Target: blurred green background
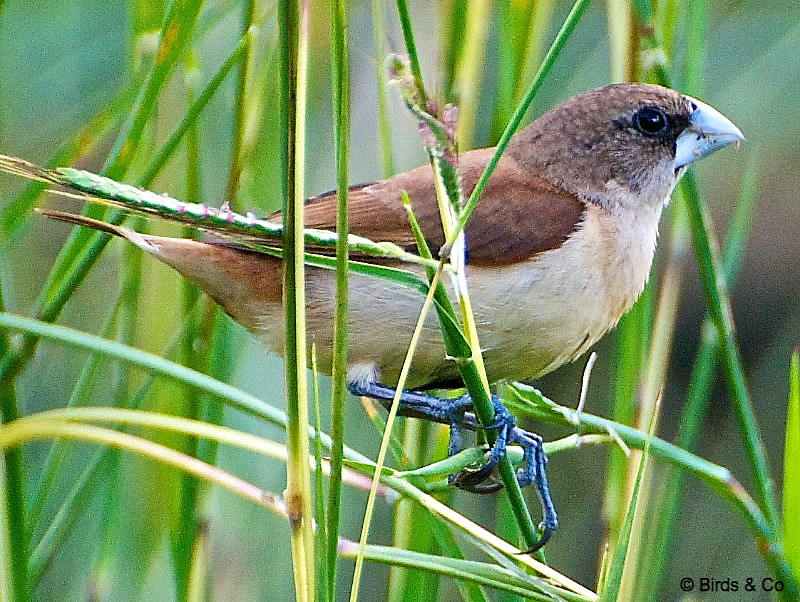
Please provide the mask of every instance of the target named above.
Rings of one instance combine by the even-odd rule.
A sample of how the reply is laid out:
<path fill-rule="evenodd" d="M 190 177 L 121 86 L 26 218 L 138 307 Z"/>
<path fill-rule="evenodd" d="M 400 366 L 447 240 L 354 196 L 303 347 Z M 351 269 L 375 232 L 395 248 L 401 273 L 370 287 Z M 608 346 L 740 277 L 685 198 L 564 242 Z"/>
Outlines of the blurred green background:
<path fill-rule="evenodd" d="M 722 152 L 697 166 L 698 180 L 721 234 L 728 223 L 748 163 L 757 152 L 758 194 L 750 241 L 733 297 L 739 339 L 774 475 L 780 475 L 789 352 L 800 340 L 800 207 L 796 190 L 800 190 L 800 2 L 733 0 L 709 3 L 703 99 L 734 121 L 748 138 L 739 152 Z M 110 0 L 10 0 L 0 14 L 0 152 L 41 163 L 132 82 L 152 56 L 166 3 Z M 171 489 L 177 473 L 146 461 L 123 456 L 123 476 L 116 526 L 101 538 L 103 488 L 45 572 L 36 590 L 38 599 L 169 599 L 174 596 L 167 539 L 168 509 L 177 504 Z M 282 600 L 291 598 L 292 582 L 287 526 L 277 517 L 228 493 L 214 491 L 208 511 L 214 600 Z M 704 486 L 689 478 L 675 548 L 664 582 L 663 599 L 679 598 L 681 576 L 745 577 L 768 574 L 742 521 Z M 550 481 L 562 524 L 548 547 L 548 559 L 557 569 L 589 586 L 594 586 L 604 532 L 601 509 L 606 449 L 588 448 L 560 455 L 550 463 Z M 369 1 L 350 1 L 350 24 L 353 121 L 351 183 L 367 181 L 381 177 L 376 100 L 375 61 Z M 312 2 L 306 190 L 310 196 L 335 187 L 330 91 L 329 5 Z M 611 82 L 605 3 L 593 1 L 533 105 L 530 119 L 572 94 Z M 34 215 L 14 237 L 1 241 L 0 274 L 7 311 L 28 314 L 69 229 Z M 264 212 L 277 208 L 277 80 L 274 68 L 270 76 L 253 82 L 260 126 L 247 124 L 256 135 L 238 197 L 243 208 Z M 702 291 L 691 258 L 687 256 L 673 353 L 658 433 L 671 440 L 705 311 Z M 200 119 L 201 200 L 217 205 L 224 192 L 231 149 L 235 79 L 229 77 Z M 23 414 L 65 405 L 86 355 L 45 342 L 18 382 Z M 140 300 L 136 345 L 159 353 L 180 322 L 180 279 L 145 257 L 144 294 Z M 238 41 L 242 5 L 224 1 L 206 3 L 191 46 L 195 68 L 187 77 L 207 81 Z M 119 289 L 120 242 L 113 243 L 69 304 L 60 322 L 97 334 Z M 699 454 L 730 469 L 748 486 L 748 471 L 723 382 L 716 387 Z M 281 361 L 236 326 L 235 385 L 280 405 L 283 374 Z M 433 92 L 444 88 L 441 20 L 451 2 L 410 2 L 426 83 Z M 161 95 L 152 124 L 130 174 L 140 173 L 153 149 L 170 133 L 186 109 L 185 70 L 179 68 Z M 503 0 L 493 3 L 474 145 L 488 145 L 501 39 L 496 21 Z M 390 88 L 389 100 L 395 168 L 399 172 L 426 162 L 413 120 Z M 285 488 L 285 466 L 276 462 L 254 462 L 251 456 L 221 448 L 219 465 L 273 492 Z M 606 415 L 611 391 L 613 333 L 598 346 L 599 356 L 589 392 L 588 411 Z M 537 383 L 548 396 L 568 406 L 577 402 L 583 360 Z M 374 457 L 380 439 L 354 399 L 347 414 L 346 444 Z M 496 525 L 495 499 L 458 492 L 455 506 L 491 529 Z M 184 155 L 181 150 L 150 188 L 181 198 L 185 194 Z M 275 56 L 275 6 L 266 2 L 257 8 L 264 17 L 253 54 Z M 343 536 L 357 538 L 365 495 L 345 488 Z M 367 564 L 362 599 L 384 599 L 387 569 Z M 390 543 L 392 509 L 383 501 L 378 504 L 370 541 Z M 225 411 L 226 424 L 282 440 L 283 433 L 232 411 Z M 404 48 L 393 3 L 387 1 L 386 18 L 389 48 L 399 52 Z M 108 136 L 78 165 L 98 171 L 114 137 Z M 572 3 L 555 2 L 553 18 L 540 44 L 547 46 Z M 95 450 L 75 443 L 67 460 L 75 476 Z M 24 184 L 5 175 L 0 182 L 0 208 L 14 197 Z M 40 443 L 24 449 L 33 479 L 48 447 Z M 169 389 L 160 384 L 144 405 L 168 411 Z M 682 22 L 675 39 L 673 59 L 678 73 L 689 23 Z M 440 599 L 456 599 L 459 593 L 451 583 L 442 583 Z M 39 203 L 75 209 L 68 201 L 44 197 Z M 92 402 L 109 406 L 101 383 Z M 352 566 L 345 561 L 339 577 L 349 582 Z M 546 439 L 564 432 L 542 427 Z M 330 390 L 323 380 L 323 400 Z"/>

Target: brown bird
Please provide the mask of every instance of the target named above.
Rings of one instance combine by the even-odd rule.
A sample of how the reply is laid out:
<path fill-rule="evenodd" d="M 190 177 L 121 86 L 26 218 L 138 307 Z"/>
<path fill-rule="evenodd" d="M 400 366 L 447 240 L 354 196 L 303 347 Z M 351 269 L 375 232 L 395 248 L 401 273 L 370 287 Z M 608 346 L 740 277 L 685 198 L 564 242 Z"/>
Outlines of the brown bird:
<path fill-rule="evenodd" d="M 467 277 L 489 381 L 537 378 L 582 355 L 628 311 L 645 287 L 653 258 L 660 215 L 687 164 L 744 137 L 728 119 L 706 104 L 672 90 L 645 84 L 619 84 L 591 90 L 568 99 L 516 135 L 500 160 L 466 228 Z M 172 267 L 214 298 L 230 315 L 281 354 L 284 342 L 280 260 L 219 242 L 157 237 L 58 213 L 62 219 L 105 230 L 125 238 Z M 419 293 L 364 275 L 350 274 L 348 377 L 351 392 L 390 400 L 423 299 Z M 400 197 L 406 191 L 433 252 L 444 243 L 431 166 L 424 166 L 391 178 L 350 189 L 349 213 L 351 232 L 378 241 L 391 241 L 414 252 L 417 246 Z M 473 487 L 503 455 L 507 443 L 519 442 L 526 450 L 526 465 L 518 474 L 522 485 L 536 481 L 544 509 L 542 545 L 557 524 L 547 489 L 540 439 L 516 427 L 511 416 L 496 400 L 498 439 L 487 468 L 469 482 Z M 306 277 L 308 339 L 316 344 L 320 370 L 331 371 L 335 278 L 331 271 L 309 267 Z M 425 325 L 406 386 L 418 390 L 462 386 L 456 365 L 447 358 L 435 315 Z M 407 391 L 401 400 L 405 413 L 450 423 L 453 431 L 452 453 L 460 447 L 458 428 L 471 404 L 468 396 L 447 400 Z M 336 195 L 330 193 L 308 200 L 304 219 L 308 227 L 336 229 Z M 465 192 L 472 191 L 494 148 L 465 152 L 457 158 Z M 466 417 L 468 427 L 476 426 L 474 418 Z"/>

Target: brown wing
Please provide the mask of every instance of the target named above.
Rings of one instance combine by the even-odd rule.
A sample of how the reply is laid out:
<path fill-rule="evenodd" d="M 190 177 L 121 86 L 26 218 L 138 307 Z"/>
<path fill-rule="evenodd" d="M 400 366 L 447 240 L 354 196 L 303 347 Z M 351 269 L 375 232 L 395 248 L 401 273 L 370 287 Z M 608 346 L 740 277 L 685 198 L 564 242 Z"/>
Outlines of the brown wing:
<path fill-rule="evenodd" d="M 522 169 L 512 157 L 504 156 L 498 164 L 466 228 L 468 262 L 473 265 L 514 264 L 546 250 L 557 248 L 570 236 L 582 219 L 585 204 L 575 196 L 557 189 L 544 180 Z M 351 232 L 376 241 L 390 241 L 411 251 L 416 251 L 416 245 L 401 198 L 403 189 L 409 194 L 415 215 L 434 255 L 444 241 L 433 182 L 432 168 L 427 165 L 383 181 L 355 187 L 350 190 L 348 202 Z M 329 193 L 309 200 L 305 208 L 305 222 L 308 227 L 334 230 L 336 223 L 336 194 Z M 471 192 L 494 150 L 490 148 L 471 151 L 460 156 L 459 165 L 466 196 Z"/>

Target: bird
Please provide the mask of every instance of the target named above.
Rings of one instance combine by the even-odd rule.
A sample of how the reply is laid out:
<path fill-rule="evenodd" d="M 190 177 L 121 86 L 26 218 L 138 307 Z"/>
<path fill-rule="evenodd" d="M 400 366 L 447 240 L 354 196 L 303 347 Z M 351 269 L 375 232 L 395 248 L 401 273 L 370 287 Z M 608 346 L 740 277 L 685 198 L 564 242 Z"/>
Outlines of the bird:
<path fill-rule="evenodd" d="M 466 275 L 488 381 L 536 379 L 583 355 L 632 307 L 646 285 L 656 247 L 659 219 L 677 182 L 692 162 L 744 138 L 740 130 L 716 109 L 678 91 L 650 84 L 614 84 L 579 93 L 546 112 L 511 138 L 465 228 Z M 45 209 L 44 214 L 123 237 L 182 274 L 213 298 L 229 315 L 280 354 L 284 348 L 284 326 L 280 259 L 215 237 L 201 240 L 154 236 L 78 216 Z M 364 274 L 349 274 L 348 388 L 355 394 L 391 401 L 423 299 L 420 293 Z M 431 164 L 386 179 L 349 188 L 348 211 L 351 232 L 376 241 L 389 241 L 411 252 L 418 247 L 401 198 L 404 191 L 410 198 L 417 221 L 434 256 L 444 242 Z M 455 361 L 447 356 L 436 316 L 427 317 L 400 402 L 402 414 L 431 419 L 451 425 L 450 454 L 460 450 L 460 427 L 477 428 L 468 394 L 452 399 L 434 396 L 427 391 L 463 387 Z M 525 451 L 525 466 L 516 473 L 521 485 L 536 484 L 544 512 L 537 549 L 547 541 L 558 523 L 547 485 L 541 439 L 517 426 L 509 411 L 494 396 L 498 437 L 485 467 L 461 483 L 476 490 L 504 454 L 506 444 L 519 443 Z M 332 271 L 310 266 L 305 273 L 307 338 L 315 343 L 319 370 L 331 373 L 336 281 Z M 306 227 L 335 230 L 337 198 L 335 191 L 308 199 L 303 213 Z M 494 147 L 460 152 L 455 159 L 465 193 L 469 195 L 494 152 Z M 280 224 L 277 212 L 265 219 Z"/>

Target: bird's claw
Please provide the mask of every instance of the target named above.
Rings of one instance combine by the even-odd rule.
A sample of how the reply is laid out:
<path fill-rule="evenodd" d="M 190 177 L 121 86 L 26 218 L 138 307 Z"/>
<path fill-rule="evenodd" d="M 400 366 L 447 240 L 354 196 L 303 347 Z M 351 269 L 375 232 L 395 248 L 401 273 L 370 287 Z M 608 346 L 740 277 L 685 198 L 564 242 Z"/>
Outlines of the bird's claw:
<path fill-rule="evenodd" d="M 404 391 L 400 398 L 400 414 L 446 424 L 451 428 L 448 449 L 448 457 L 463 450 L 463 428 L 493 430 L 497 434 L 494 444 L 490 447 L 485 464 L 476 470 L 467 469 L 448 477 L 448 482 L 464 490 L 475 493 L 492 493 L 502 489 L 503 484 L 493 478 L 492 474 L 499 463 L 505 457 L 507 445 L 518 444 L 523 450 L 523 466 L 517 470 L 516 476 L 520 486 L 536 485 L 537 493 L 541 503 L 543 519 L 539 526 L 539 539 L 527 552 L 534 552 L 544 545 L 557 527 L 557 516 L 550 494 L 546 476 L 547 459 L 544 452 L 543 442 L 540 436 L 517 427 L 515 418 L 496 396 L 492 395 L 495 414 L 493 422 L 487 426 L 482 426 L 468 410 L 472 409 L 472 401 L 468 394 L 450 399 L 436 397 L 413 391 Z M 348 386 L 353 394 L 372 397 L 388 407 L 396 392 L 390 387 L 376 383 L 352 383 Z"/>

